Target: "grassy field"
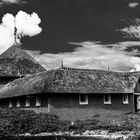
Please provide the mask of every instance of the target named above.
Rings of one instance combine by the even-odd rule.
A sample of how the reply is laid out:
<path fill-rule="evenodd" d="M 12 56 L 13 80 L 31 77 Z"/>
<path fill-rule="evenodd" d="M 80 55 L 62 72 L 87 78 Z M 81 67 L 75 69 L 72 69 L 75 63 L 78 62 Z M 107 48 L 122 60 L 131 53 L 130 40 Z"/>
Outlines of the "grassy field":
<path fill-rule="evenodd" d="M 17 136 L 21 135 L 26 136 L 24 135 L 29 134 L 31 136 L 46 136 L 51 135 L 58 136 L 56 135 L 65 136 L 97 136 L 124 137 L 128 139 L 129 140 L 137 140 L 140 136 L 140 114 L 131 114 L 117 115 L 109 114 L 105 116 L 102 116 L 99 114 L 94 115 L 92 118 L 85 120 L 77 120 L 73 122 L 73 124 L 69 121 L 63 121 L 57 116 L 53 114 L 44 113 L 38 114 L 33 111 L 25 110 L 12 109 L 8 110 L 7 109 L 3 109 L 1 110 L 0 111 L 0 136 L 11 136 L 17 135 Z"/>

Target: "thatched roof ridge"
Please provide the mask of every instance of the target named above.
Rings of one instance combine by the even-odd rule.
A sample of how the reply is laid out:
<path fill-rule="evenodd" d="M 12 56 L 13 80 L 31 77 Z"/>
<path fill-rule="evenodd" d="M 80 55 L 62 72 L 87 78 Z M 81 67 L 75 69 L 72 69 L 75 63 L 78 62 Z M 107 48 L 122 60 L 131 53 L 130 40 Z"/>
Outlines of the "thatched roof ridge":
<path fill-rule="evenodd" d="M 126 93 L 126 94 L 130 93 L 134 93 L 135 88 L 140 76 L 140 72 L 132 72 L 127 73 L 123 72 L 124 73 L 118 72 L 107 71 L 101 70 L 90 70 L 66 68 L 65 66 L 65 68 L 55 69 L 44 72 L 42 72 L 35 74 L 22 78 L 15 80 L 2 87 L 0 91 L 0 98 L 5 98 L 19 96 L 35 94 L 40 94 L 55 93 L 60 94 L 58 93 L 63 93 L 67 94 L 74 93 L 74 94 L 78 93 L 82 94 L 83 93 L 92 94 L 99 93 L 97 94 L 104 93 L 111 93 L 109 94 L 118 93 Z"/>
<path fill-rule="evenodd" d="M 21 46 L 14 45 L 12 46 L 5 51 L 5 52 L 0 55 L 0 76 L 6 77 L 10 77 L 25 76 L 27 75 L 36 73 L 45 71 L 45 67 L 44 69 L 33 57 L 28 54 L 25 50 L 21 49 Z"/>
<path fill-rule="evenodd" d="M 88 73 L 95 73 L 93 72 L 98 73 L 102 74 L 100 73 L 107 74 L 116 74 L 120 76 L 123 75 L 121 76 L 126 75 L 136 75 L 136 76 L 140 75 L 140 71 L 129 72 L 127 71 L 112 71 L 108 70 L 94 69 L 86 69 L 78 68 L 64 67 L 60 67 L 59 69 L 67 71 L 74 71 Z"/>

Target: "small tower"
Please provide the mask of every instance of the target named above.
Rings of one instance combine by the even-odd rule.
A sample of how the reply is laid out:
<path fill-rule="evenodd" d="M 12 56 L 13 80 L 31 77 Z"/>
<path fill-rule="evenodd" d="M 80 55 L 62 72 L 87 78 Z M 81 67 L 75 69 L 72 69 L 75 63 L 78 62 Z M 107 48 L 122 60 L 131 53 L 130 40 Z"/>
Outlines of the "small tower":
<path fill-rule="evenodd" d="M 109 63 L 108 65 L 108 72 L 110 70 Z"/>
<path fill-rule="evenodd" d="M 16 19 L 14 19 L 14 45 L 18 45 L 17 38 L 17 32 L 16 23 Z"/>
<path fill-rule="evenodd" d="M 63 59 L 61 62 L 61 69 L 63 69 Z"/>

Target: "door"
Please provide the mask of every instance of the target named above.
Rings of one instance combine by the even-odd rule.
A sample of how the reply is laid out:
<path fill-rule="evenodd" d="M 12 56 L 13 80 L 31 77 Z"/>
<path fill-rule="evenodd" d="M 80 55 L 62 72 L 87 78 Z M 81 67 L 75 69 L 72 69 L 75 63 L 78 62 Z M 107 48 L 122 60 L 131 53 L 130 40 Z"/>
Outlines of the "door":
<path fill-rule="evenodd" d="M 140 112 L 140 95 L 138 95 L 137 98 L 137 110 L 139 114 Z"/>

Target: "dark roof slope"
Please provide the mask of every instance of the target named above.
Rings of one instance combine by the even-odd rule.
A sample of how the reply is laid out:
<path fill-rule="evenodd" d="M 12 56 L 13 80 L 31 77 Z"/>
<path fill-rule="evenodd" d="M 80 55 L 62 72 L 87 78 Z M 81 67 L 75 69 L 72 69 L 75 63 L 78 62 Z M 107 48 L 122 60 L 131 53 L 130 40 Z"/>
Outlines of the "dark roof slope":
<path fill-rule="evenodd" d="M 93 93 L 91 94 L 98 93 L 134 93 L 135 86 L 138 81 L 140 74 L 139 72 L 129 73 L 121 73 L 108 71 L 98 70 L 81 70 L 68 68 L 64 68 L 62 69 L 57 69 L 44 72 L 32 75 L 27 77 L 21 78 L 9 83 L 2 88 L 1 87 L 0 94 L 0 98 L 4 98 L 18 96 L 42 93 L 67 93 L 65 94 L 72 93 Z"/>
<path fill-rule="evenodd" d="M 45 71 L 45 69 L 32 57 L 24 50 L 21 49 L 21 46 L 14 45 L 12 46 L 5 51 L 5 52 L 0 55 L 0 76 L 26 76 L 24 75 L 32 74 Z"/>

